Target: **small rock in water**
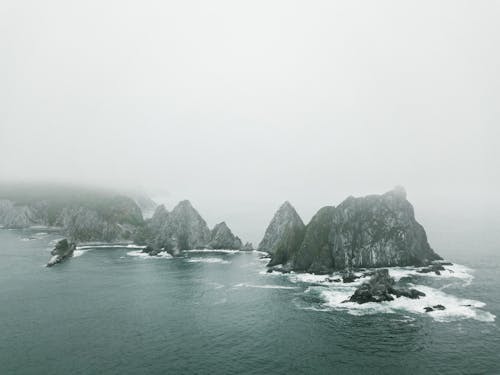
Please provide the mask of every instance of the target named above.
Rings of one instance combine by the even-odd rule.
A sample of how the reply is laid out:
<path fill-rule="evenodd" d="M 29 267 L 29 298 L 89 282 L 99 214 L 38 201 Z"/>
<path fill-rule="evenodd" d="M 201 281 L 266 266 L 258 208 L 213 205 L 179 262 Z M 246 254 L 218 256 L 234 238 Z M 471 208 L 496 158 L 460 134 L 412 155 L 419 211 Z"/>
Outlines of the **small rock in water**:
<path fill-rule="evenodd" d="M 430 312 L 438 310 L 445 310 L 445 306 L 444 306 L 440 304 L 436 305 L 432 306 L 434 307 L 426 307 L 424 308 L 425 312 Z"/>
<path fill-rule="evenodd" d="M 395 280 L 389 275 L 389 271 L 386 269 L 375 270 L 373 275 L 368 282 L 363 283 L 360 287 L 358 287 L 350 299 L 343 302 L 356 302 L 360 304 L 371 302 L 377 302 L 390 301 L 394 300 L 393 294 L 398 298 L 402 296 L 413 299 L 417 299 L 425 295 L 425 294 L 415 289 L 401 288 L 394 288 Z"/>

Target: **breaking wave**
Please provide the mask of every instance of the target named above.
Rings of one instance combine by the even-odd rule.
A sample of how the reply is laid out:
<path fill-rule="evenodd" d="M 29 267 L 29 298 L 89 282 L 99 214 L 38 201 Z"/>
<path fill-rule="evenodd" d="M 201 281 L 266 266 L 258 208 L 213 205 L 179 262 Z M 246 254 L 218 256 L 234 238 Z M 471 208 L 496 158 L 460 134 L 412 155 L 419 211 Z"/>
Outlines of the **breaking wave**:
<path fill-rule="evenodd" d="M 208 258 L 199 257 L 195 258 L 186 258 L 187 262 L 194 263 L 214 263 L 225 264 L 229 264 L 232 262 L 219 258 Z"/>
<path fill-rule="evenodd" d="M 403 314 L 421 314 L 440 322 L 447 322 L 465 319 L 473 319 L 485 322 L 495 322 L 496 316 L 482 309 L 487 305 L 480 301 L 460 297 L 444 292 L 447 287 L 458 285 L 464 287 L 469 286 L 474 278 L 472 269 L 462 265 L 455 264 L 445 266 L 445 270 L 439 275 L 433 272 L 425 273 L 419 273 L 419 268 L 411 267 L 401 267 L 389 268 L 389 273 L 396 281 L 421 291 L 427 295 L 418 299 L 412 299 L 404 297 L 396 298 L 392 301 L 377 303 L 358 304 L 354 302 L 346 302 L 352 295 L 358 286 L 370 278 L 360 273 L 355 274 L 361 277 L 350 283 L 342 283 L 340 274 L 324 275 L 319 275 L 304 273 L 297 274 L 293 273 L 286 275 L 291 282 L 305 284 L 304 296 L 309 300 L 318 301 L 302 308 L 307 310 L 326 311 L 345 311 L 352 315 L 364 315 L 384 313 Z M 425 307 L 432 307 L 438 305 L 446 306 L 444 310 L 425 311 Z M 443 286 L 440 281 L 447 282 Z"/>
<path fill-rule="evenodd" d="M 143 251 L 141 250 L 134 250 L 136 251 L 131 251 L 127 252 L 128 257 L 129 256 L 138 257 L 144 259 L 149 259 L 168 258 L 172 258 L 174 257 L 170 254 L 166 252 L 161 252 L 154 256 L 150 256 L 149 254 L 141 252 Z"/>

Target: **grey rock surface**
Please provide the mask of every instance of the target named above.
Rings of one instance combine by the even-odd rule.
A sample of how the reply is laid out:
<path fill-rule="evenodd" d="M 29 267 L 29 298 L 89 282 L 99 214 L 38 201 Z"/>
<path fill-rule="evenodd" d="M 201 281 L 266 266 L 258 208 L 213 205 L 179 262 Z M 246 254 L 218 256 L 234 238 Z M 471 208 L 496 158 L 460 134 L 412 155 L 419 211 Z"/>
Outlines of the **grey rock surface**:
<path fill-rule="evenodd" d="M 300 247 L 304 237 L 305 229 L 305 225 L 293 206 L 287 201 L 281 206 L 275 214 L 266 231 L 263 239 L 259 245 L 258 250 L 267 252 L 272 256 L 268 266 L 273 266 L 286 263 L 290 260 Z"/>

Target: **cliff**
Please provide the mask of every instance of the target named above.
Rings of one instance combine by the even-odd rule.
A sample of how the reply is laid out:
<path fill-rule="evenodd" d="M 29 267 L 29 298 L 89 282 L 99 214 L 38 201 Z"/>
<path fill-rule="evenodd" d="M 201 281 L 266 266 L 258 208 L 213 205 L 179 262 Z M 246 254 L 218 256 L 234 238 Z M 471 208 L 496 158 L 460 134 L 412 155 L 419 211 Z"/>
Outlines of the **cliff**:
<path fill-rule="evenodd" d="M 268 252 L 271 256 L 270 266 L 287 263 L 298 250 L 303 240 L 305 231 L 305 225 L 293 206 L 289 202 L 285 202 L 278 210 L 274 216 L 266 231 L 263 239 L 259 245 L 257 250 Z"/>
<path fill-rule="evenodd" d="M 243 246 L 241 240 L 233 234 L 225 222 L 218 224 L 211 230 L 208 227 L 206 222 L 188 200 L 181 201 L 170 213 L 163 205 L 158 206 L 151 219 L 146 221 L 145 225 L 137 231 L 134 240 L 137 244 L 147 246 L 147 253 L 154 255 L 161 251 L 166 251 L 174 255 L 178 254 L 183 250 L 208 248 L 219 249 L 233 249 L 240 250 Z"/>
<path fill-rule="evenodd" d="M 292 244 L 280 256 L 264 247 L 262 249 L 271 253 L 272 259 L 269 266 L 281 264 L 292 270 L 319 273 L 327 273 L 333 270 L 348 270 L 353 268 L 428 265 L 432 260 L 442 259 L 430 248 L 424 228 L 415 219 L 413 207 L 406 198 L 406 193 L 403 188 L 397 188 L 382 195 L 372 195 L 360 198 L 349 197 L 337 207 L 325 207 L 318 212 L 307 226 L 300 245 Z M 299 226 L 294 233 L 286 233 L 271 225 L 265 235 L 280 243 L 293 236 L 300 238 L 303 233 Z"/>

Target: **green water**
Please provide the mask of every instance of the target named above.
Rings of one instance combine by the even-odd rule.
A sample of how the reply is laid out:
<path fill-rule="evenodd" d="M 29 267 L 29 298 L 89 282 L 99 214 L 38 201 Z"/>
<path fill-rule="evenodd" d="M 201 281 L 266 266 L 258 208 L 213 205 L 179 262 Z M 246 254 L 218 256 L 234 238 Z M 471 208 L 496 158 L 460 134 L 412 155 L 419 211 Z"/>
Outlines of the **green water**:
<path fill-rule="evenodd" d="M 474 278 L 467 283 L 462 279 L 418 279 L 419 283 L 438 292 L 445 289 L 450 302 L 470 299 L 487 304 L 477 308 L 457 307 L 457 312 L 438 317 L 403 309 L 373 311 L 345 308 L 330 301 L 324 295 L 337 296 L 337 290 L 321 284 L 285 275 L 268 275 L 258 253 L 187 253 L 179 259 L 133 257 L 130 248 L 91 249 L 64 263 L 49 269 L 43 266 L 49 258 L 50 242 L 59 237 L 55 234 L 39 234 L 35 232 L 0 230 L 0 374 L 297 374 L 500 374 L 500 329 L 496 317 L 500 315 L 500 265 L 497 256 L 460 260 L 472 270 Z"/>

